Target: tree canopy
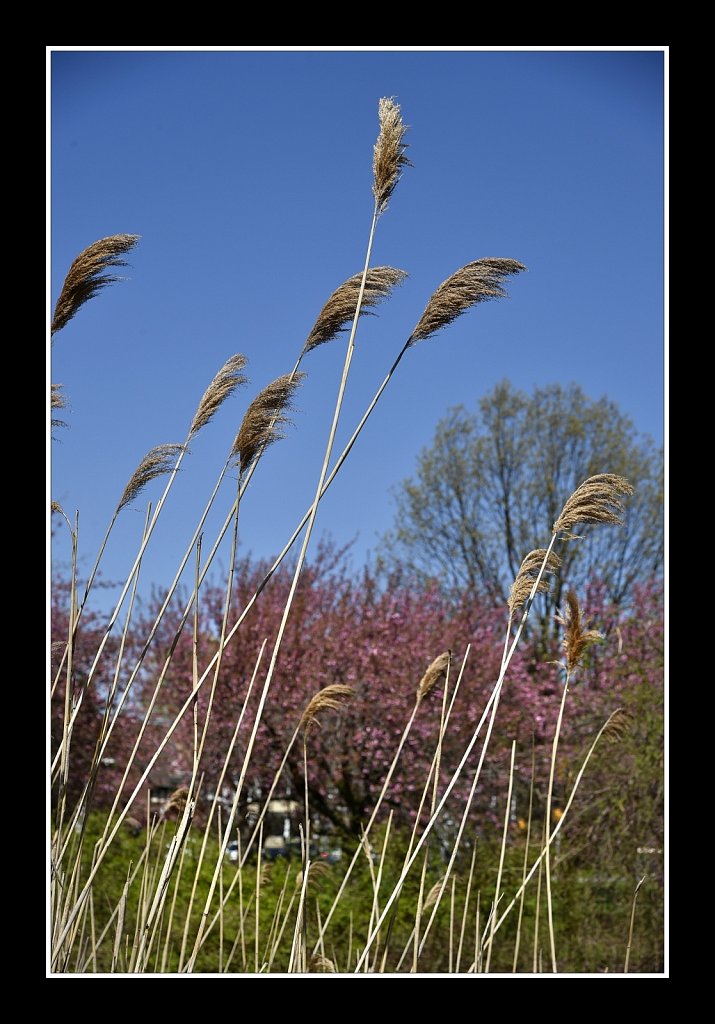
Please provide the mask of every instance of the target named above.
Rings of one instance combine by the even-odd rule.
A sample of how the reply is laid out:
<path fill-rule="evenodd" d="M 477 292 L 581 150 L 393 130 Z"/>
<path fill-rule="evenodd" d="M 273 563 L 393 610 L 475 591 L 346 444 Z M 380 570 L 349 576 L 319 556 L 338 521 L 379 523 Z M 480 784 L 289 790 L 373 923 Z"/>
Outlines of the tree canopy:
<path fill-rule="evenodd" d="M 382 541 L 381 559 L 390 569 L 401 565 L 422 579 L 435 578 L 448 590 L 468 590 L 502 604 L 524 556 L 533 549 L 547 545 L 552 526 L 569 495 L 590 475 L 608 472 L 625 476 L 637 490 L 628 503 L 626 527 L 579 528 L 579 538 L 562 545 L 563 567 L 549 595 L 544 595 L 541 611 L 542 626 L 547 629 L 567 587 L 580 591 L 595 578 L 605 585 L 609 600 L 617 605 L 627 600 L 635 584 L 660 573 L 663 556 L 662 511 L 662 458 L 652 439 L 637 432 L 631 420 L 607 397 L 593 401 L 576 385 L 551 384 L 527 394 L 504 380 L 481 400 L 475 413 L 456 406 L 438 424 L 433 443 L 419 455 L 415 474 L 397 487 L 395 526 Z"/>

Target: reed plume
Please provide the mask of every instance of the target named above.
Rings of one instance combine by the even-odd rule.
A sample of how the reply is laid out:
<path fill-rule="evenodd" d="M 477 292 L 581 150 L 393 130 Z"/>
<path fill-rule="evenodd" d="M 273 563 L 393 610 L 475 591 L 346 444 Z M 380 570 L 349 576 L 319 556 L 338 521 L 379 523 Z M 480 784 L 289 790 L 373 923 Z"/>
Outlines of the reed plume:
<path fill-rule="evenodd" d="M 67 407 L 67 401 L 66 397 L 62 392 L 62 385 L 58 384 L 51 384 L 51 409 L 61 409 Z M 51 417 L 51 427 L 58 427 L 66 425 L 64 421 L 60 419 Z"/>
<path fill-rule="evenodd" d="M 304 379 L 306 374 L 296 372 L 279 377 L 263 389 L 250 405 L 245 414 L 231 450 L 231 458 L 239 468 L 241 477 L 245 475 L 258 457 L 269 445 L 285 436 L 282 428 L 292 422 L 286 414 L 292 407 L 292 400 L 295 392 Z"/>
<path fill-rule="evenodd" d="M 318 346 L 334 339 L 351 325 L 358 302 L 363 274 L 359 273 L 349 278 L 332 293 L 322 309 L 304 345 L 303 354 L 311 351 Z M 408 276 L 405 271 L 387 266 L 370 268 L 367 273 L 360 314 L 369 315 L 369 307 L 375 306 L 390 294 L 391 290 Z"/>
<path fill-rule="evenodd" d="M 408 129 L 403 123 L 399 105 L 391 98 L 380 98 L 378 111 L 380 130 L 373 154 L 373 192 L 378 212 L 384 212 L 401 176 L 401 171 L 403 167 L 412 165 L 405 155 L 406 145 L 403 140 Z"/>
<path fill-rule="evenodd" d="M 522 563 L 515 579 L 511 586 L 507 603 L 511 615 L 526 602 L 530 595 L 535 581 L 538 577 L 544 560 L 547 556 L 547 551 L 543 549 L 535 549 L 527 554 Z M 535 593 L 547 593 L 551 582 L 544 578 L 546 574 L 554 575 L 561 566 L 561 559 L 552 550 L 549 554 L 544 569 Z"/>
<path fill-rule="evenodd" d="M 584 481 L 568 499 L 553 527 L 553 533 L 571 530 L 577 523 L 603 523 L 623 526 L 625 509 L 619 495 L 632 495 L 635 488 L 624 478 L 614 474 L 597 474 Z"/>
<path fill-rule="evenodd" d="M 613 743 L 619 742 L 632 728 L 634 719 L 631 713 L 622 708 L 618 708 L 609 718 L 603 731 L 603 738 L 608 740 Z"/>
<path fill-rule="evenodd" d="M 427 668 L 418 686 L 416 695 L 418 705 L 422 701 L 427 694 L 446 676 L 451 662 L 451 651 L 448 650 L 436 657 Z"/>
<path fill-rule="evenodd" d="M 307 732 L 313 725 L 320 727 L 317 716 L 325 710 L 340 710 L 344 707 L 344 703 L 353 695 L 353 687 L 338 684 L 331 684 L 317 692 L 311 699 L 306 707 L 300 720 L 299 727 Z"/>
<path fill-rule="evenodd" d="M 426 897 L 422 909 L 424 911 L 430 909 L 437 901 L 444 885 L 446 884 L 447 876 L 445 875 L 436 882 L 432 887 Z"/>
<path fill-rule="evenodd" d="M 81 252 L 73 262 L 67 275 L 55 307 L 51 328 L 52 335 L 64 327 L 74 316 L 81 306 L 106 286 L 122 279 L 117 275 L 103 273 L 111 267 L 122 267 L 127 265 L 121 256 L 135 246 L 139 239 L 139 235 L 119 234 L 98 240 Z"/>
<path fill-rule="evenodd" d="M 322 955 L 315 954 L 311 957 L 309 970 L 314 973 L 338 973 L 334 962 L 330 959 Z"/>
<path fill-rule="evenodd" d="M 430 299 L 425 310 L 412 333 L 410 343 L 427 339 L 442 328 L 448 325 L 474 305 L 490 299 L 508 297 L 501 281 L 509 275 L 525 271 L 526 267 L 518 261 L 506 258 L 483 258 L 467 264 L 453 274 L 438 287 Z"/>
<path fill-rule="evenodd" d="M 151 449 L 142 460 L 127 484 L 116 509 L 115 515 L 136 498 L 146 485 L 152 480 L 171 471 L 174 466 L 176 458 L 184 449 L 184 445 L 178 444 L 164 444 Z"/>
<path fill-rule="evenodd" d="M 237 387 L 247 383 L 248 379 L 242 372 L 247 363 L 247 358 L 239 353 L 230 357 L 214 378 L 202 397 L 198 406 L 189 431 L 188 439 L 193 438 L 197 432 L 207 425 L 223 403 L 234 391 Z"/>
<path fill-rule="evenodd" d="M 573 590 L 569 590 L 566 596 L 566 607 L 562 614 L 556 616 L 556 620 L 564 627 L 564 634 L 562 645 L 566 655 L 566 665 L 569 676 L 573 673 L 580 663 L 588 646 L 597 641 L 605 639 L 599 631 L 585 628 L 582 611 L 578 602 L 577 596 Z"/>

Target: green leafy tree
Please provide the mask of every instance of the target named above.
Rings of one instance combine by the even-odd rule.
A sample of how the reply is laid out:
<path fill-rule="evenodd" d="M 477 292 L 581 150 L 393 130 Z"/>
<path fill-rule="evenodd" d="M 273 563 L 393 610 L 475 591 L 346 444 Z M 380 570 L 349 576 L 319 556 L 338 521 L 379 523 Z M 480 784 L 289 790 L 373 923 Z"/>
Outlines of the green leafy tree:
<path fill-rule="evenodd" d="M 542 632 L 549 632 L 565 586 L 583 593 L 585 585 L 596 577 L 606 585 L 608 598 L 617 605 L 627 601 L 634 585 L 659 573 L 662 566 L 662 458 L 652 439 L 640 434 L 615 403 L 604 397 L 594 402 L 576 385 L 551 384 L 528 395 L 504 380 L 480 401 L 476 414 L 456 406 L 439 422 L 433 444 L 419 455 L 415 476 L 404 480 L 395 492 L 397 510 L 394 529 L 385 536 L 381 548 L 382 565 L 392 569 L 402 563 L 413 575 L 438 578 L 447 589 L 485 594 L 496 602 L 504 602 L 525 554 L 544 545 L 566 499 L 586 477 L 605 472 L 624 475 L 637 490 L 629 505 L 626 526 L 579 530 L 580 536 L 563 546 L 563 569 L 540 606 Z"/>

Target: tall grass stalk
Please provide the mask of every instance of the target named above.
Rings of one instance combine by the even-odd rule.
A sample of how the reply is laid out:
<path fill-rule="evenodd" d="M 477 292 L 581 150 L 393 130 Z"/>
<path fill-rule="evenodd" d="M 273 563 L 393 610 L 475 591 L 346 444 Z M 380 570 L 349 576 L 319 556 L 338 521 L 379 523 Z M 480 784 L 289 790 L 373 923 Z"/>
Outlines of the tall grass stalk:
<path fill-rule="evenodd" d="M 516 742 L 512 742 L 509 776 L 504 822 L 494 899 L 492 918 L 492 939 L 495 920 L 495 914 L 501 895 L 501 885 L 504 863 L 511 808 L 511 801 L 515 762 Z M 485 973 L 489 973 L 494 942 L 490 942 L 485 969 Z"/>

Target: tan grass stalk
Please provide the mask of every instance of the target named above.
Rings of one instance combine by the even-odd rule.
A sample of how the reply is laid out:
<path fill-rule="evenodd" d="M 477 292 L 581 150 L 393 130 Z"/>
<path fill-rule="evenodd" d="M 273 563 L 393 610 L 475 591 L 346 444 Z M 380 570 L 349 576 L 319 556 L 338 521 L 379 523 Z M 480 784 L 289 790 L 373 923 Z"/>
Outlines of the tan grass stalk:
<path fill-rule="evenodd" d="M 364 828 L 364 834 L 368 836 L 376 819 L 390 784 L 399 759 L 421 703 L 418 686 L 417 698 L 410 716 L 398 743 L 396 750 L 370 817 Z M 323 939 L 326 931 L 360 855 L 361 848 L 359 844 L 353 855 L 326 917 L 319 938 L 319 942 Z M 317 943 L 312 952 L 317 952 Z"/>
<path fill-rule="evenodd" d="M 135 246 L 139 239 L 139 235 L 119 234 L 100 239 L 82 251 L 71 264 L 55 307 L 51 327 L 52 335 L 63 328 L 84 304 L 106 286 L 121 280 L 117 275 L 104 273 L 109 269 L 128 265 L 121 257 Z"/>
<path fill-rule="evenodd" d="M 441 763 L 442 743 L 445 719 L 449 669 L 451 664 L 451 652 L 448 651 L 441 655 L 430 665 L 417 690 L 417 699 L 418 705 L 424 696 L 431 690 L 440 678 L 444 675 L 445 682 L 443 694 L 440 726 L 434 764 L 432 795 L 430 813 L 433 813 L 436 805 Z M 416 973 L 420 946 L 420 928 L 422 911 L 433 904 L 428 902 L 423 908 L 421 904 L 424 888 L 430 847 L 426 846 L 422 864 L 420 884 L 413 935 L 414 939 L 412 973 Z M 437 903 L 436 897 L 433 903 Z M 433 916 L 436 912 L 436 907 Z"/>
<path fill-rule="evenodd" d="M 524 265 L 513 259 L 488 257 L 476 260 L 460 268 L 441 284 L 433 294 L 411 335 L 411 343 L 427 339 L 452 322 L 474 305 L 495 298 L 506 298 L 507 294 L 502 283 L 507 276 L 527 270 Z"/>
<path fill-rule="evenodd" d="M 455 896 L 455 890 L 457 875 L 452 875 L 450 904 L 449 925 L 449 942 L 448 965 L 448 973 L 452 975 L 454 963 L 453 957 L 454 941 Z"/>
<path fill-rule="evenodd" d="M 115 608 L 108 621 L 103 635 L 87 675 L 84 692 L 89 688 L 109 637 L 139 565 L 187 450 L 188 443 L 202 427 L 206 425 L 222 403 L 246 379 L 239 371 L 246 361 L 242 355 L 235 355 L 230 358 L 215 377 L 200 402 L 188 433 L 186 443 L 179 447 L 178 455 L 163 493 L 156 507 L 153 517 L 116 604 Z M 75 719 L 79 711 L 81 695 L 74 712 Z"/>
<path fill-rule="evenodd" d="M 167 972 L 171 947 L 171 943 L 173 932 L 173 924 L 178 896 L 186 857 L 189 847 L 189 843 L 184 843 L 182 847 L 177 870 L 173 879 L 173 890 L 166 927 L 159 971 L 163 974 Z"/>
<path fill-rule="evenodd" d="M 394 811 L 390 810 L 386 827 L 380 855 L 377 874 L 374 879 L 373 892 L 373 900 L 370 918 L 370 925 L 379 915 L 379 893 L 382 881 L 386 852 L 388 846 Z M 373 964 L 373 973 L 377 968 L 378 957 L 379 951 L 379 938 L 375 948 L 375 954 Z M 370 864 L 372 868 L 372 860 L 370 856 Z"/>
<path fill-rule="evenodd" d="M 546 856 L 546 847 L 552 845 L 567 818 L 584 774 L 592 756 L 601 739 L 611 733 L 611 724 L 615 719 L 617 729 L 620 717 L 621 709 L 617 709 L 608 718 L 595 737 L 580 767 L 562 814 L 548 838 L 543 844 L 543 848 L 532 866 L 524 881 L 509 904 L 498 919 L 494 930 L 496 934 L 513 908 L 535 872 Z M 545 826 L 548 834 L 549 825 L 547 821 Z M 492 942 L 491 934 L 487 942 Z"/>
<path fill-rule="evenodd" d="M 341 411 L 354 349 L 355 336 L 366 287 L 375 231 L 379 210 L 376 200 L 371 223 L 364 265 L 358 294 L 331 426 L 311 513 L 297 560 L 290 588 L 274 645 L 268 670 L 256 713 L 253 727 L 237 787 L 236 796 L 240 794 L 277 662 L 279 653 L 312 533 L 320 497 L 325 482 Z M 191 971 L 202 938 L 216 883 L 212 880 L 189 965 Z M 233 823 L 236 799 L 229 824 Z"/>
<path fill-rule="evenodd" d="M 324 495 L 348 456 L 387 385 L 391 379 L 404 355 L 412 343 L 412 338 L 409 337 L 369 405 L 350 439 L 320 491 L 320 499 Z M 314 515 L 317 505 L 314 501 L 262 582 L 227 635 L 224 646 L 230 643 L 256 601 L 291 548 L 300 535 L 301 531 Z M 198 685 L 203 684 L 214 664 L 213 659 L 207 667 Z M 216 544 L 206 565 L 210 564 L 217 546 Z M 184 714 L 185 708 L 178 713 L 180 717 Z M 228 525 L 228 520 L 224 526 L 224 531 Z"/>
<path fill-rule="evenodd" d="M 541 949 L 539 944 L 541 901 L 543 870 L 543 862 L 539 862 L 534 923 L 532 971 L 535 974 L 539 973 L 539 960 Z M 548 822 L 545 817 L 542 830 L 542 844 L 546 842 L 546 838 L 548 834 Z M 527 878 L 523 877 L 521 898 L 523 898 Z"/>
<path fill-rule="evenodd" d="M 628 939 L 624 964 L 624 974 L 628 974 L 629 970 L 630 956 L 632 945 L 637 897 L 640 889 L 646 880 L 647 875 L 644 875 L 637 884 L 633 893 Z"/>
<path fill-rule="evenodd" d="M 123 934 L 128 891 L 129 881 L 129 876 L 125 883 L 118 907 L 118 914 L 110 971 L 111 974 L 115 973 L 118 964 L 122 938 Z M 128 870 L 131 871 L 131 862 Z"/>
<path fill-rule="evenodd" d="M 495 914 L 501 895 L 501 884 L 510 816 L 515 759 L 516 741 L 512 742 L 507 798 L 498 869 L 491 924 L 492 936 L 495 923 Z M 485 968 L 485 973 L 489 974 L 493 944 L 490 942 Z"/>
<path fill-rule="evenodd" d="M 562 645 L 565 653 L 565 682 L 559 710 L 552 748 L 545 814 L 547 823 L 550 823 L 557 750 L 560 736 L 566 699 L 573 674 L 578 667 L 586 650 L 593 642 L 603 640 L 603 635 L 597 631 L 585 628 L 581 610 L 575 592 L 571 589 L 566 596 L 566 609 L 556 619 L 564 628 Z M 557 973 L 551 879 L 550 849 L 548 844 L 545 848 L 545 873 L 547 904 L 547 916 L 549 932 L 552 973 Z"/>
<path fill-rule="evenodd" d="M 447 707 L 445 703 L 446 697 L 446 686 L 443 698 L 440 726 L 438 737 L 430 768 L 425 781 L 417 810 L 413 821 L 413 825 L 407 850 L 403 862 L 403 869 L 409 858 L 414 845 L 419 823 L 431 789 L 432 789 L 432 808 L 436 797 L 436 787 L 439 774 L 438 768 L 441 758 L 442 745 L 462 681 L 472 646 L 468 644 L 464 654 L 453 692 Z M 396 970 L 399 971 L 410 947 L 412 946 L 418 926 L 418 919 L 421 915 L 422 909 L 418 901 L 416 921 L 406 945 L 398 961 Z M 386 951 L 389 944 L 392 928 L 397 917 L 398 902 L 396 902 L 390 922 L 385 947 Z M 424 885 L 421 883 L 420 894 Z"/>
<path fill-rule="evenodd" d="M 463 949 L 470 898 L 476 857 L 477 839 L 475 835 L 465 895 L 460 932 L 456 961 L 455 973 L 459 973 Z"/>
<path fill-rule="evenodd" d="M 387 901 L 382 915 L 386 915 L 397 898 L 411 867 L 434 826 L 436 821 L 452 791 L 476 743 L 482 727 L 492 707 L 496 709 L 507 670 L 520 639 L 536 593 L 549 560 L 558 535 L 564 528 L 564 522 L 571 525 L 590 515 L 591 521 L 610 522 L 608 504 L 613 508 L 618 500 L 617 493 L 628 493 L 629 484 L 623 478 L 608 476 L 606 483 L 602 478 L 590 478 L 595 482 L 593 488 L 586 488 L 587 480 L 576 493 L 581 492 L 581 499 L 574 501 L 575 495 L 570 498 L 555 525 L 551 540 L 533 584 L 531 593 L 525 604 L 522 617 L 508 651 L 504 655 L 499 675 L 491 694 L 464 753 L 434 812 L 426 826 L 414 850 L 404 867 L 393 891 Z M 367 940 L 361 959 L 355 970 L 359 971 L 373 941 L 377 930 L 382 925 L 381 920 Z M 602 518 L 596 518 L 596 509 Z M 482 757 L 486 749 L 486 742 L 482 751 Z M 492 713 L 490 725 L 495 718 Z"/>
<path fill-rule="evenodd" d="M 533 801 L 535 781 L 535 738 L 532 731 L 532 754 L 528 809 L 524 856 L 522 872 L 522 883 L 526 876 L 530 846 L 530 840 L 533 810 Z M 516 973 L 517 969 L 521 938 L 521 932 L 525 895 L 522 891 L 519 905 L 512 973 Z"/>
<path fill-rule="evenodd" d="M 184 923 L 178 969 L 179 973 L 183 969 L 191 918 L 202 867 L 204 862 L 208 838 L 214 815 L 219 806 L 219 798 L 238 736 L 253 689 L 268 640 L 264 639 L 261 645 L 235 727 L 224 758 L 220 774 L 215 786 L 206 826 L 203 833 L 201 848 L 198 856 Z M 239 856 L 237 876 L 240 884 L 240 869 L 244 863 Z M 232 882 L 229 892 L 234 887 Z M 243 898 L 241 894 L 241 903 Z"/>

